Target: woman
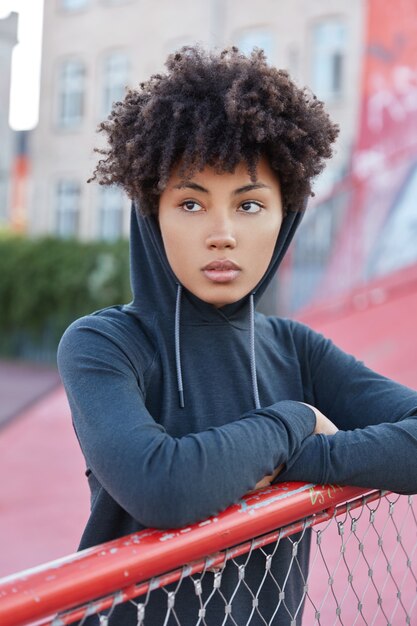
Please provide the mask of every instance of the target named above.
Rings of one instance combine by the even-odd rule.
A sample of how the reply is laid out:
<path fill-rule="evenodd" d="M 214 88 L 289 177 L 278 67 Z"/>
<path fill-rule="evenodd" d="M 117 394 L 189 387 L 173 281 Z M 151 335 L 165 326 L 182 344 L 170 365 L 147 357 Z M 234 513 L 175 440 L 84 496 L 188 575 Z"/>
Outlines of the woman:
<path fill-rule="evenodd" d="M 91 515 L 80 545 L 82 549 L 147 527 L 168 528 L 183 526 L 218 513 L 252 489 L 261 487 L 273 480 L 300 480 L 384 488 L 403 493 L 417 492 L 417 394 L 375 373 L 302 324 L 255 313 L 255 305 L 274 275 L 302 217 L 313 179 L 323 168 L 323 160 L 330 157 L 337 130 L 324 111 L 323 104 L 293 84 L 286 73 L 268 66 L 261 50 L 247 58 L 233 48 L 216 55 L 192 46 L 168 57 L 166 74 L 154 76 L 115 105 L 108 121 L 100 124 L 110 143 L 93 176 L 102 184 L 119 184 L 133 200 L 131 231 L 131 278 L 134 298 L 131 304 L 111 307 L 76 321 L 66 332 L 59 347 L 59 365 L 70 403 L 75 428 L 86 462 L 91 494 Z M 272 561 L 271 574 L 265 582 L 250 624 L 290 624 L 299 604 L 308 563 L 309 534 L 299 545 L 298 559 L 302 569 L 292 569 L 278 602 L 291 558 L 291 544 L 282 541 Z M 246 624 L 252 612 L 252 596 L 241 587 L 233 600 L 233 620 L 225 617 L 225 604 L 218 595 L 208 605 L 204 624 Z M 182 626 L 197 623 L 198 603 L 191 581 L 184 580 L 176 596 L 175 610 Z M 167 604 L 163 592 L 155 591 L 147 604 L 145 624 L 163 624 Z M 244 581 L 255 592 L 265 572 L 264 561 L 255 552 Z M 130 604 L 116 608 L 110 619 L 110 625 L 136 625 L 136 609 Z M 226 566 L 221 590 L 227 599 L 237 587 L 236 568 Z M 204 576 L 203 601 L 213 589 L 211 574 Z"/>

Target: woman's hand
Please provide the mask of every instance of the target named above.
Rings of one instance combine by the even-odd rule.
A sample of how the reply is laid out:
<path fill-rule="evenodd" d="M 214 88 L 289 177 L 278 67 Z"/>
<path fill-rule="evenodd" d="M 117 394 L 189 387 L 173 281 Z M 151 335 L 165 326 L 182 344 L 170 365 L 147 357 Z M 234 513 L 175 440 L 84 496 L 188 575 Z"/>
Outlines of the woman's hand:
<path fill-rule="evenodd" d="M 316 425 L 313 434 L 319 434 L 332 435 L 339 431 L 333 422 L 329 419 L 315 407 L 306 403 L 302 403 L 304 404 L 313 410 L 316 416 Z M 282 469 L 284 464 L 280 464 L 276 469 L 273 474 L 264 477 L 255 485 L 254 491 L 260 489 L 270 486 L 271 484 L 276 478 Z"/>
<path fill-rule="evenodd" d="M 334 423 L 323 414 L 315 407 L 306 403 L 302 403 L 304 404 L 313 410 L 316 416 L 316 426 L 312 434 L 319 434 L 332 435 L 339 431 L 338 430 Z"/>
<path fill-rule="evenodd" d="M 283 463 L 276 468 L 276 469 L 273 473 L 273 474 L 265 476 L 256 484 L 254 490 L 256 490 L 264 488 L 270 486 L 271 484 L 275 479 L 283 468 Z"/>

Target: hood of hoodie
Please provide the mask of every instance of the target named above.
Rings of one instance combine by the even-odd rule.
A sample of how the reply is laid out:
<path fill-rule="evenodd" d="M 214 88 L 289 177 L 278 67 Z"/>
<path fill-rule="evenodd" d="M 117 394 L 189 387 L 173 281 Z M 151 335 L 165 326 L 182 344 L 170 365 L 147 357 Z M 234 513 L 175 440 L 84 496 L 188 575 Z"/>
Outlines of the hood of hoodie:
<path fill-rule="evenodd" d="M 208 326 L 212 324 L 230 325 L 249 331 L 248 352 L 253 403 L 256 409 L 261 406 L 258 389 L 255 349 L 255 321 L 254 312 L 256 304 L 273 277 L 290 243 L 304 212 L 289 212 L 283 219 L 270 263 L 264 275 L 252 292 L 236 302 L 218 308 L 200 299 L 187 290 L 183 289 L 171 268 L 166 255 L 156 216 L 143 217 L 133 204 L 131 226 L 131 281 L 134 301 L 127 307 L 130 312 L 139 317 L 158 314 L 164 328 L 160 330 L 165 332 L 170 325 L 170 321 L 174 320 L 175 365 L 179 406 L 185 408 L 181 346 L 181 326 L 196 325 Z M 206 359 L 211 358 L 207 352 Z"/>
<path fill-rule="evenodd" d="M 131 283 L 133 299 L 128 307 L 131 312 L 139 315 L 149 313 L 161 312 L 165 315 L 170 315 L 175 309 L 179 282 L 171 268 L 166 255 L 157 219 L 155 216 L 142 216 L 133 202 L 131 214 L 130 253 Z M 181 296 L 183 303 L 181 315 L 181 324 L 216 321 L 244 322 L 249 310 L 249 294 L 237 302 L 218 308 L 201 300 L 184 288 Z M 305 207 L 302 211 L 290 212 L 284 217 L 270 263 L 263 277 L 252 292 L 255 306 L 273 278 L 301 221 Z"/>

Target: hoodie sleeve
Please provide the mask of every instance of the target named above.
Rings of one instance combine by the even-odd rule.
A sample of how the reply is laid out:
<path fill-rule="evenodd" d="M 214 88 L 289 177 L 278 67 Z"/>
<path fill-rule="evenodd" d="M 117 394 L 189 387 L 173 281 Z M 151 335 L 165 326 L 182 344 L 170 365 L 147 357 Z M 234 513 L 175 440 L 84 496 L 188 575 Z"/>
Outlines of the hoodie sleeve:
<path fill-rule="evenodd" d="M 305 438 L 313 432 L 316 419 L 312 410 L 298 402 L 286 401 L 236 417 L 236 421 L 195 434 L 174 439 L 150 415 L 145 406 L 142 374 L 137 372 L 128 356 L 94 318 L 94 322 L 77 321 L 67 330 L 61 341 L 58 352 L 58 365 L 70 404 L 75 430 L 87 463 L 102 486 L 115 501 L 143 526 L 161 528 L 177 527 L 194 522 L 215 514 L 234 503 L 263 477 L 294 455 Z"/>
<path fill-rule="evenodd" d="M 384 377 L 368 369 L 365 365 L 336 347 L 332 342 L 304 326 L 297 324 L 294 335 L 299 353 L 304 355 L 305 376 L 309 379 L 309 396 L 306 401 L 315 406 L 337 425 L 340 430 L 334 436 L 313 435 L 305 439 L 299 450 L 289 461 L 279 480 L 306 480 L 322 484 L 327 483 L 385 489 L 404 494 L 417 493 L 417 392 Z"/>

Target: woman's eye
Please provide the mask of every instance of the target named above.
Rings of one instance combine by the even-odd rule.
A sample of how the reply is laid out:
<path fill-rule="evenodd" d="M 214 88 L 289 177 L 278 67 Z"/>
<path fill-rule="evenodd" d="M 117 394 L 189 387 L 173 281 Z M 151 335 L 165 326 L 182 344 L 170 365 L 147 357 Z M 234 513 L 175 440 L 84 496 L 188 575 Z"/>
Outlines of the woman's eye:
<path fill-rule="evenodd" d="M 262 209 L 262 205 L 256 202 L 252 201 L 246 201 L 248 202 L 243 202 L 240 206 L 240 208 L 243 212 L 248 213 L 257 213 L 261 211 Z"/>
<path fill-rule="evenodd" d="M 181 204 L 181 208 L 182 208 L 187 212 L 197 212 L 201 210 L 201 207 L 197 202 L 189 200 L 191 201 L 186 201 Z"/>

